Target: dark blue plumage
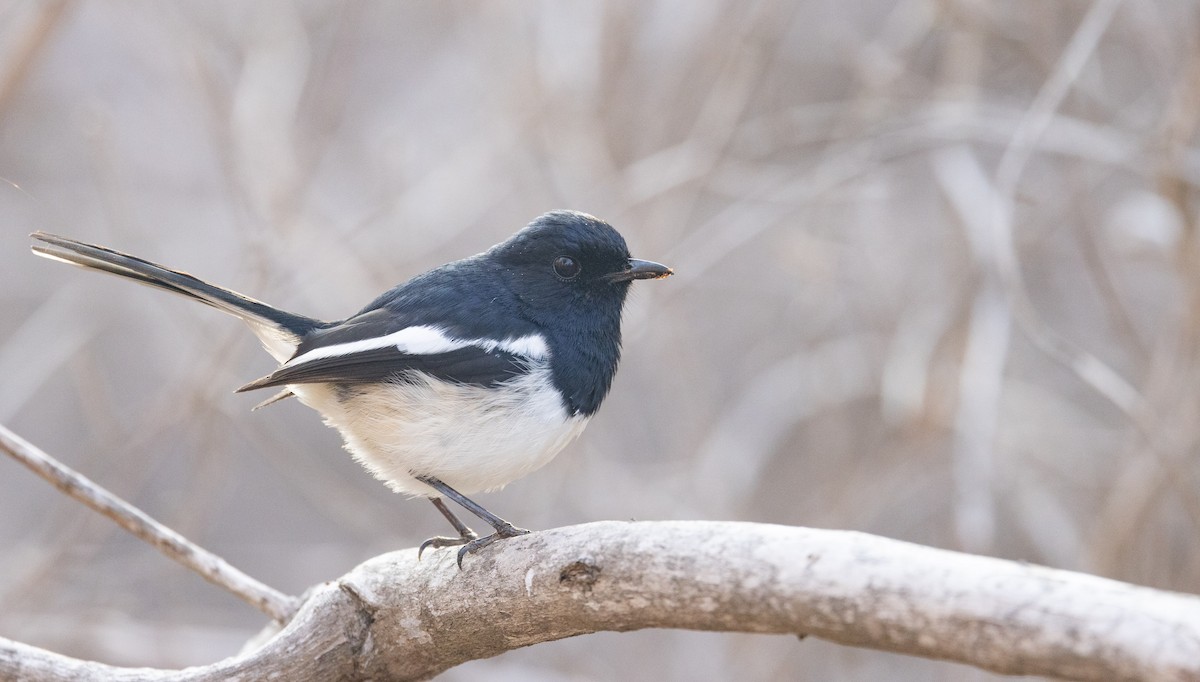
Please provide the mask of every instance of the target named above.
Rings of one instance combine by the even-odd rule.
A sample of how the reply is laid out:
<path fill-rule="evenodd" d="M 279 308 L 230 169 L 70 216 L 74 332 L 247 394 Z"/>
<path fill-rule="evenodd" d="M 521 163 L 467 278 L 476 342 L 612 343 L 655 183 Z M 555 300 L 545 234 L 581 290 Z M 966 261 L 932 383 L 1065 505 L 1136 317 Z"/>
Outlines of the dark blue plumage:
<path fill-rule="evenodd" d="M 604 222 L 579 213 L 560 211 L 545 214 L 525 229 L 483 253 L 430 270 L 388 290 L 350 318 L 316 328 L 301 337 L 293 358 L 319 348 L 385 336 L 416 325 L 434 326 L 459 339 L 518 338 L 534 334 L 544 335 L 551 350 L 550 365 L 553 380 L 571 414 L 594 415 L 610 388 L 620 357 L 620 319 L 630 280 L 610 281 L 604 277 L 627 269 L 630 255 L 623 237 Z M 341 372 L 348 383 L 380 381 L 411 371 L 431 372 L 429 357 L 379 349 L 370 356 L 354 355 L 340 363 L 334 358 L 322 358 L 319 365 L 285 368 L 246 386 L 246 390 L 290 384 L 335 381 Z M 432 358 L 441 367 L 439 378 L 470 384 L 493 385 L 512 375 L 516 361 L 511 353 L 456 348 L 454 358 Z M 572 254 L 581 263 L 581 275 L 569 281 L 554 275 L 548 264 L 562 254 Z"/>
<path fill-rule="evenodd" d="M 287 312 L 148 261 L 102 247 L 37 232 L 34 250 L 40 255 L 115 274 L 200 301 L 244 319 L 281 365 L 274 373 L 241 387 L 239 391 L 286 385 L 283 397 L 294 394 L 340 431 L 355 458 L 396 491 L 429 496 L 460 533 L 458 538 L 434 538 L 423 546 L 463 545 L 459 558 L 500 538 L 524 533 L 462 495 L 499 487 L 545 464 L 582 429 L 607 395 L 620 358 L 622 310 L 631 281 L 669 276 L 669 267 L 631 258 L 625 240 L 608 224 L 582 212 L 556 211 L 541 216 L 507 240 L 478 255 L 437 267 L 389 290 L 347 319 L 327 323 Z M 451 513 L 439 496 L 451 498 L 496 528 L 495 534 L 480 539 Z"/>

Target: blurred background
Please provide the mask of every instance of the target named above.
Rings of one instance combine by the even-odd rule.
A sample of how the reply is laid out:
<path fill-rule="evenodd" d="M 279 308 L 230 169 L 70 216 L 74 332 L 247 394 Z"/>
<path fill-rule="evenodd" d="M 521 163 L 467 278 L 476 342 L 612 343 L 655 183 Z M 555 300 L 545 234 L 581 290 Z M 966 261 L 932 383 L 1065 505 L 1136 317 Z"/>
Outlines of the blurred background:
<path fill-rule="evenodd" d="M 635 255 L 674 265 L 676 278 L 636 288 L 626 313 L 625 359 L 607 404 L 584 435 L 548 467 L 480 501 L 523 527 L 543 528 L 603 519 L 730 519 L 846 529 L 1094 573 L 1159 588 L 1200 593 L 1200 246 L 1197 229 L 1200 4 L 1170 0 L 886 0 L 534 2 L 7 2 L 0 9 L 0 422 L 264 582 L 295 594 L 366 559 L 448 530 L 432 505 L 395 496 L 354 464 L 313 412 L 293 401 L 250 413 L 262 396 L 230 393 L 274 366 L 238 321 L 174 297 L 31 257 L 26 233 L 38 228 L 115 246 L 308 315 L 339 319 L 408 275 L 487 248 L 547 209 L 569 207 L 603 216 L 625 234 Z M 0 635 L 72 655 L 123 665 L 181 666 L 232 655 L 263 623 L 262 616 L 0 458 Z M 590 636 L 526 649 L 451 670 L 444 680 L 935 680 L 992 679 L 965 667 L 784 637 L 651 631 Z"/>

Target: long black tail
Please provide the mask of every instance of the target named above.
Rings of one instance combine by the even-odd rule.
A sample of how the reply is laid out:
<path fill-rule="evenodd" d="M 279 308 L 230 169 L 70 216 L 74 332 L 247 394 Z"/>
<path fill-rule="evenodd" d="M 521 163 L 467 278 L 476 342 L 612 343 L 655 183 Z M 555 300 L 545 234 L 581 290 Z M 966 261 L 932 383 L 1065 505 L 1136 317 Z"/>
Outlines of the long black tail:
<path fill-rule="evenodd" d="M 188 274 L 115 250 L 39 231 L 32 234 L 32 238 L 42 243 L 30 247 L 37 255 L 116 275 L 193 299 L 240 318 L 247 322 L 269 352 L 282 362 L 288 358 L 299 342 L 308 332 L 324 325 L 321 321 L 287 312 L 221 287 L 210 284 Z"/>

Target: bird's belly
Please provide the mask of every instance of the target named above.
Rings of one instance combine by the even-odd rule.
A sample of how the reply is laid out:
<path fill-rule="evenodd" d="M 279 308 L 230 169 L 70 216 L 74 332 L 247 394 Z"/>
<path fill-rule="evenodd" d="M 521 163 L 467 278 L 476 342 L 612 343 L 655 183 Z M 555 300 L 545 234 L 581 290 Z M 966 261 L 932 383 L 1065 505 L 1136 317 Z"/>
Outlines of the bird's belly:
<path fill-rule="evenodd" d="M 540 368 L 506 385 L 506 390 L 451 383 L 427 378 L 404 382 L 341 386 L 318 384 L 289 386 L 304 403 L 322 413 L 326 421 L 343 435 L 347 448 L 360 463 L 397 492 L 427 496 L 434 492 L 414 476 L 433 476 L 464 494 L 496 489 L 543 466 L 582 431 L 588 418 L 568 415 L 558 392 L 549 386 L 548 370 Z"/>

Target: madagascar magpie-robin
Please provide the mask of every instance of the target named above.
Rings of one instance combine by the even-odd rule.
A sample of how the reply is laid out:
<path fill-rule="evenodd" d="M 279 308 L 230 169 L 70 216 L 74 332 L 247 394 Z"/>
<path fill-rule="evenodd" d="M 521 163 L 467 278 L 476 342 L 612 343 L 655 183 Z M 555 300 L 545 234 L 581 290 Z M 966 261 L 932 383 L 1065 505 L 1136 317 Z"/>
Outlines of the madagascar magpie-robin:
<path fill-rule="evenodd" d="M 583 429 L 608 392 L 619 361 L 621 311 L 632 280 L 666 278 L 673 270 L 655 262 L 632 259 L 623 237 L 608 224 L 592 216 L 574 211 L 554 211 L 541 216 L 505 241 L 480 254 L 435 268 L 391 289 L 345 320 L 329 322 L 289 313 L 188 275 L 111 249 L 45 233 L 33 233 L 38 255 L 114 274 L 200 301 L 245 321 L 280 366 L 272 373 L 236 390 L 284 387 L 263 405 L 292 396 L 319 412 L 344 437 L 346 449 L 367 469 L 397 492 L 428 497 L 459 533 L 457 537 L 433 537 L 420 546 L 424 549 L 461 545 L 456 561 L 498 540 L 527 533 L 488 511 L 465 495 L 497 489 L 546 464 Z M 443 503 L 444 495 L 495 528 L 493 534 L 480 538 Z"/>

